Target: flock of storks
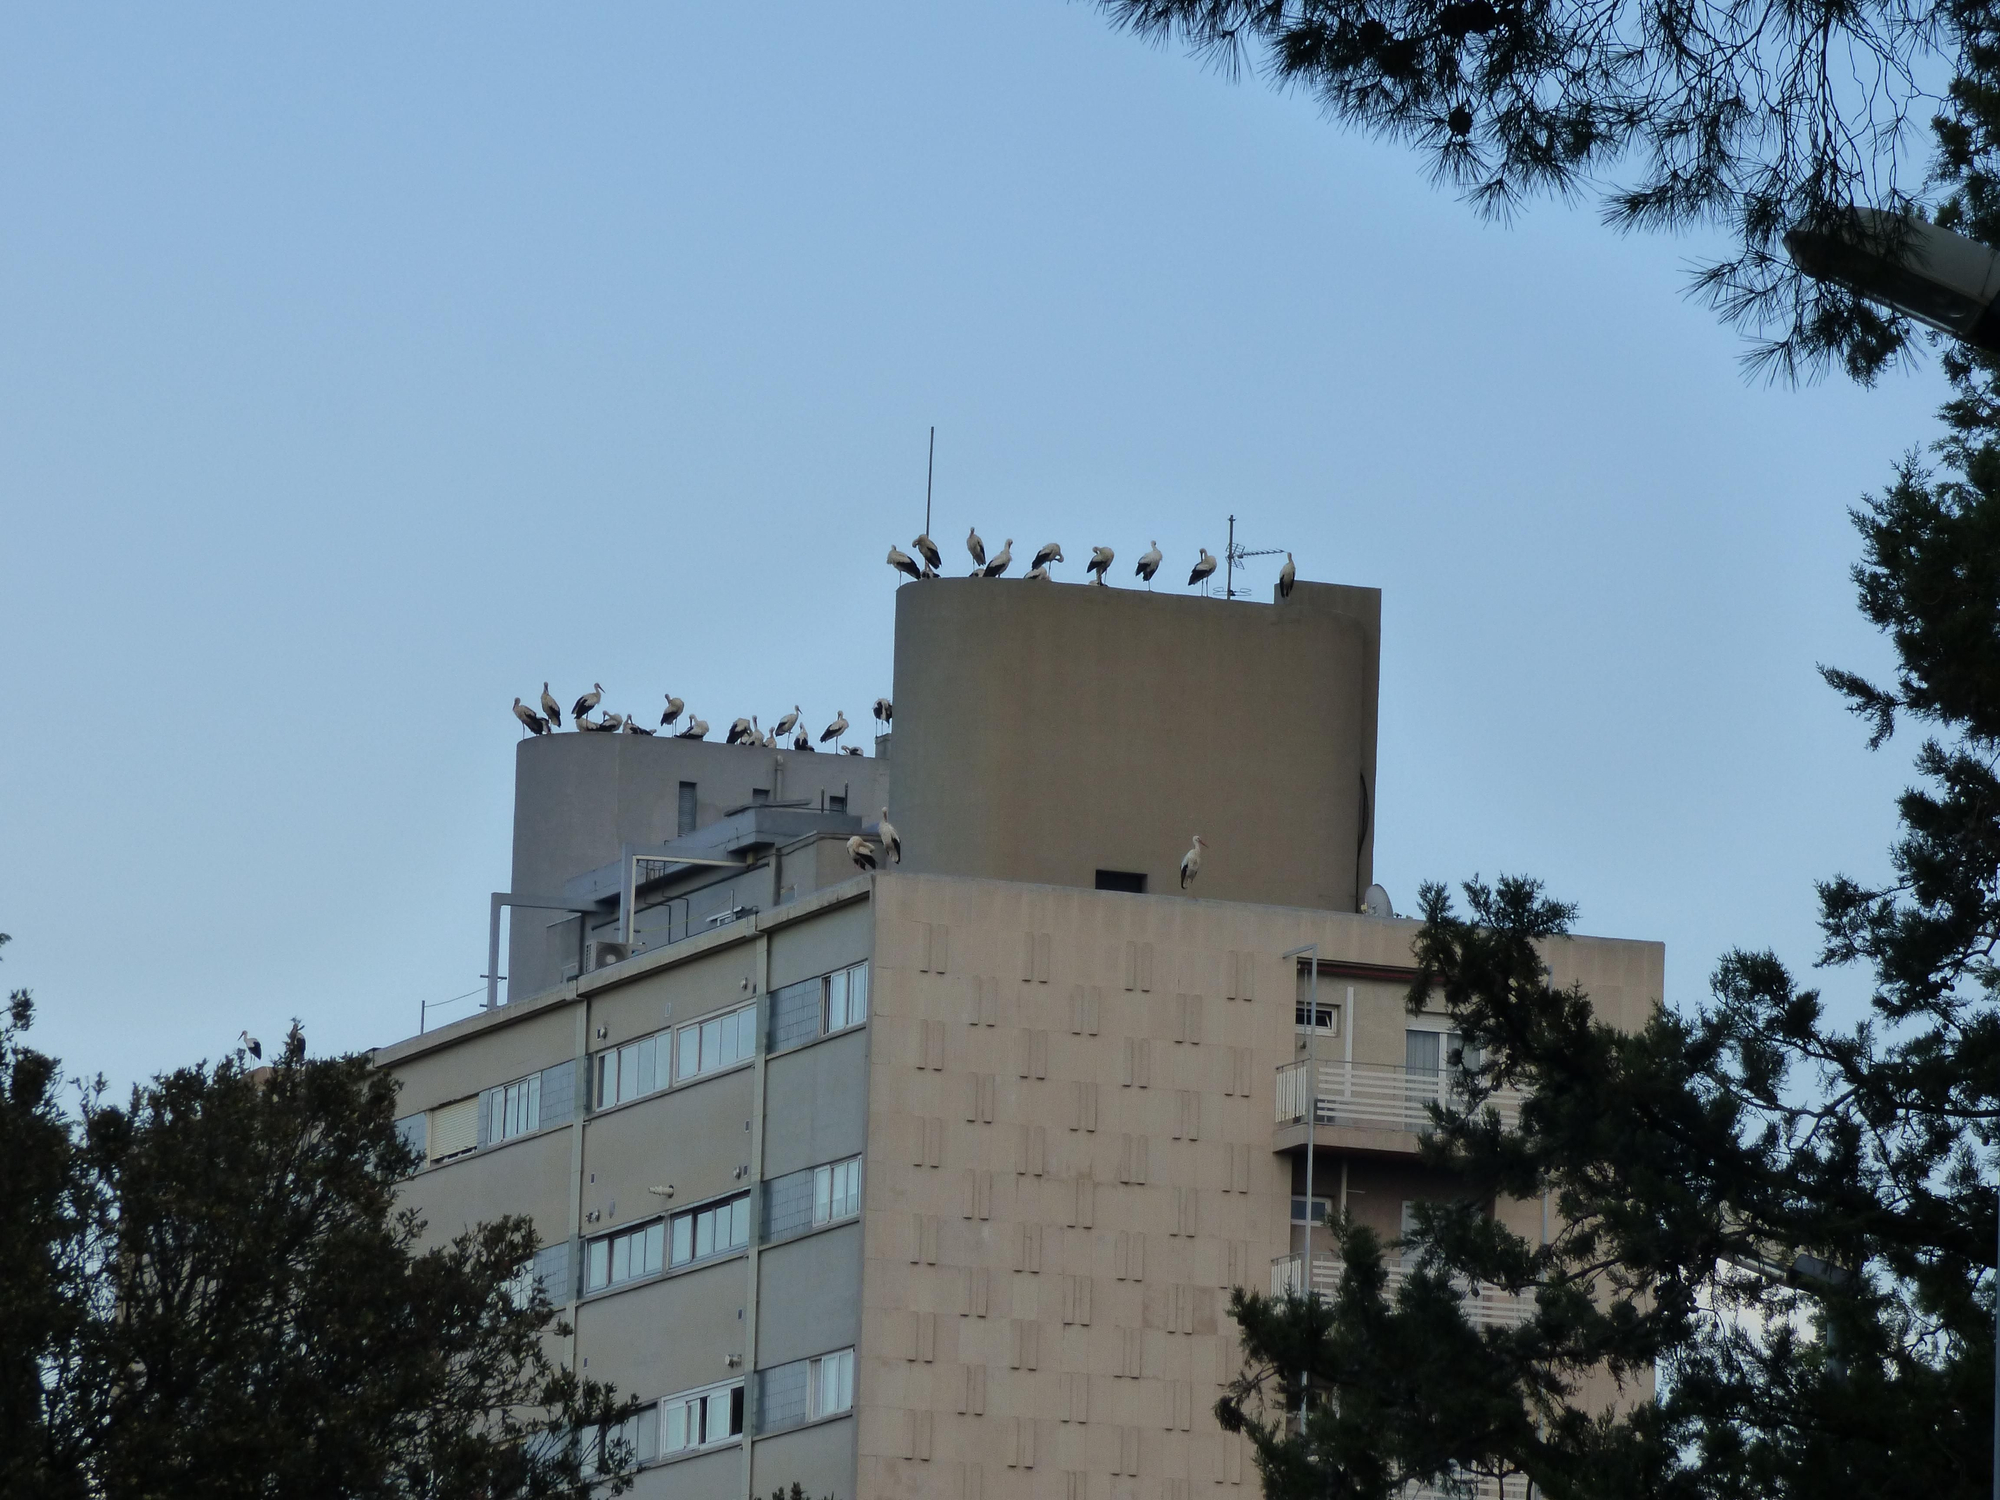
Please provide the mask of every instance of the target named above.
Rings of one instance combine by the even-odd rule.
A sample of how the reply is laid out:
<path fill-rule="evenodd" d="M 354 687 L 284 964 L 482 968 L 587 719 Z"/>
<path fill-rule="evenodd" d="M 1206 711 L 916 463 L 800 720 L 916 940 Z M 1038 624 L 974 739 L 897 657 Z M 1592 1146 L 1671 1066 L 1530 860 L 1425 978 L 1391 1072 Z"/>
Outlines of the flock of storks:
<path fill-rule="evenodd" d="M 809 731 L 801 725 L 802 709 L 796 704 L 791 712 L 783 715 L 769 732 L 763 729 L 757 715 L 734 720 L 723 743 L 776 750 L 789 738 L 791 750 L 813 754 L 816 748 Z M 651 737 L 660 731 L 640 725 L 636 717 L 607 711 L 592 719 L 604 693 L 601 684 L 593 683 L 592 690 L 579 697 L 570 709 L 571 724 L 577 732 L 625 733 Z M 516 696 L 512 712 L 525 729 L 537 737 L 562 728 L 563 711 L 545 681 L 541 692 L 539 713 Z M 707 720 L 688 714 L 685 728 L 672 730 L 686 712 L 683 699 L 667 694 L 659 729 L 672 731 L 672 738 L 703 740 L 711 728 Z M 861 757 L 863 748 L 839 744 L 851 725 L 841 709 L 818 737 L 820 744 L 832 743 L 835 752 Z M 886 732 L 893 719 L 893 705 L 887 697 L 875 699 L 873 714 L 881 728 L 877 733 Z"/>
<path fill-rule="evenodd" d="M 917 550 L 915 558 L 892 544 L 886 560 L 890 567 L 917 580 L 941 576 L 942 558 L 936 543 L 926 534 L 919 534 L 910 545 Z M 1004 575 L 1012 564 L 1011 537 L 989 561 L 983 541 L 974 528 L 969 531 L 965 546 L 975 565 L 968 576 L 994 578 Z M 1060 543 L 1050 542 L 1039 548 L 1023 581 L 1052 581 L 1050 565 L 1066 562 Z M 1116 554 L 1109 546 L 1094 546 L 1085 570 L 1097 586 L 1103 586 Z M 1150 587 L 1164 560 L 1156 539 L 1135 564 L 1134 574 Z M 1219 566 L 1218 559 L 1202 547 L 1188 580 L 1189 587 L 1205 582 Z M 1296 568 L 1289 551 L 1277 582 L 1281 597 L 1288 598 L 1296 580 Z"/>

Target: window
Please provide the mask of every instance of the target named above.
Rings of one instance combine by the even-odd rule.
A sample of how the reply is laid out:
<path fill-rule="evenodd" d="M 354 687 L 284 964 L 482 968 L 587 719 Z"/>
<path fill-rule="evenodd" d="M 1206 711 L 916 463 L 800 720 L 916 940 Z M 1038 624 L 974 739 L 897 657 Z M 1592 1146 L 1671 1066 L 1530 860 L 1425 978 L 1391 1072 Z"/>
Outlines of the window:
<path fill-rule="evenodd" d="M 829 1033 L 866 1021 L 868 1001 L 868 966 L 865 962 L 825 975 L 824 1032 Z"/>
<path fill-rule="evenodd" d="M 681 1028 L 678 1034 L 677 1077 L 684 1080 L 730 1066 L 754 1055 L 756 1042 L 755 1026 L 756 1010 L 754 1005 Z"/>
<path fill-rule="evenodd" d="M 660 1452 L 664 1455 L 696 1449 L 741 1438 L 744 1426 L 744 1385 L 740 1381 L 670 1398 L 661 1406 L 663 1433 Z"/>
<path fill-rule="evenodd" d="M 860 1208 L 860 1158 L 816 1168 L 813 1175 L 813 1224 L 819 1225 L 858 1215 Z"/>
<path fill-rule="evenodd" d="M 1442 1059 L 1442 1033 L 1412 1029 L 1406 1032 L 1406 1069 L 1413 1074 L 1425 1074 L 1435 1076 L 1440 1070 Z"/>
<path fill-rule="evenodd" d="M 750 1194 L 744 1193 L 733 1198 L 676 1215 L 671 1219 L 671 1265 L 677 1266 L 742 1248 L 748 1244 Z"/>
<path fill-rule="evenodd" d="M 751 793 L 751 804 L 755 806 L 769 804 L 771 797 L 771 791 L 766 788 L 752 788 Z"/>
<path fill-rule="evenodd" d="M 597 1472 L 604 1472 L 612 1466 L 610 1461 L 621 1457 L 634 1464 L 644 1464 L 658 1456 L 655 1442 L 659 1410 L 657 1406 L 649 1405 L 639 1409 L 620 1422 L 608 1424 L 599 1429 L 594 1450 L 590 1455 L 592 1466 Z"/>
<path fill-rule="evenodd" d="M 853 1349 L 848 1349 L 819 1357 L 809 1362 L 809 1420 L 849 1411 L 853 1404 Z"/>
<path fill-rule="evenodd" d="M 1308 999 L 1302 997 L 1295 1005 L 1295 1022 L 1297 1027 L 1315 1029 L 1330 1035 L 1339 1035 L 1340 1009 L 1338 1005 L 1325 1001 L 1315 1004 Z"/>
<path fill-rule="evenodd" d="M 697 783 L 682 781 L 678 785 L 677 836 L 684 836 L 696 830 L 697 802 Z"/>
<path fill-rule="evenodd" d="M 827 798 L 827 807 L 830 812 L 839 813 L 846 813 L 848 799 L 845 793 L 840 794 L 829 794 Z"/>
<path fill-rule="evenodd" d="M 640 1228 L 591 1240 L 587 1247 L 585 1292 L 594 1292 L 657 1273 L 661 1270 L 666 1228 L 662 1221 L 656 1220 Z"/>
<path fill-rule="evenodd" d="M 1148 885 L 1145 873 L 1103 869 L 1095 871 L 1095 886 L 1096 890 L 1145 894 Z"/>
<path fill-rule="evenodd" d="M 491 1091 L 492 1111 L 489 1136 L 492 1141 L 502 1141 L 532 1132 L 540 1127 L 541 1081 L 540 1073 Z"/>
<path fill-rule="evenodd" d="M 603 1109 L 664 1087 L 668 1083 L 665 1050 L 669 1039 L 665 1032 L 595 1054 L 593 1060 L 594 1108 Z"/>
<path fill-rule="evenodd" d="M 472 1096 L 432 1110 L 428 1131 L 431 1161 L 441 1161 L 477 1148 L 480 1113 L 478 1096 Z"/>
<path fill-rule="evenodd" d="M 1331 1224 L 1333 1215 L 1333 1203 L 1331 1199 L 1315 1196 L 1312 1201 L 1314 1209 L 1312 1221 L 1315 1225 L 1326 1226 Z M 1297 1226 L 1307 1223 L 1306 1205 L 1308 1201 L 1302 1196 L 1294 1196 L 1291 1200 L 1291 1222 Z"/>

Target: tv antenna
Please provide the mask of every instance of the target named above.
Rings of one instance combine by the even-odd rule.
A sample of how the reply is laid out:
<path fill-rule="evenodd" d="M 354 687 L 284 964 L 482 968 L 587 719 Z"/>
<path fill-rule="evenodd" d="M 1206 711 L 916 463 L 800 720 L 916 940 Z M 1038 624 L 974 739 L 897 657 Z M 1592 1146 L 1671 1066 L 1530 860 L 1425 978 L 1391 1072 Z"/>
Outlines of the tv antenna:
<path fill-rule="evenodd" d="M 1236 543 L 1234 534 L 1236 518 L 1233 514 L 1229 516 L 1229 533 L 1225 552 L 1226 566 L 1225 599 L 1234 599 L 1233 574 L 1240 562 L 1251 557 L 1277 555 L 1287 549 L 1280 548 L 1249 550 Z"/>
<path fill-rule="evenodd" d="M 927 461 L 926 504 L 926 517 L 924 529 L 924 535 L 929 537 L 931 528 L 932 490 L 932 481 L 934 476 L 935 428 L 933 424 L 930 428 L 929 449 L 929 457 Z"/>

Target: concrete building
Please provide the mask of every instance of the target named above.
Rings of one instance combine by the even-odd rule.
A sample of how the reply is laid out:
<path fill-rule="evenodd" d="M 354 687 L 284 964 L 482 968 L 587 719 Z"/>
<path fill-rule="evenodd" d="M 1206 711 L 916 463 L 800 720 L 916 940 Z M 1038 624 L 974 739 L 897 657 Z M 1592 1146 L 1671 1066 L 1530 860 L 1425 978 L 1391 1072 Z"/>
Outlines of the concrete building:
<path fill-rule="evenodd" d="M 674 741 L 574 735 L 525 740 L 518 752 L 509 1002 L 377 1053 L 402 1083 L 406 1129 L 428 1160 L 408 1190 L 438 1236 L 504 1212 L 532 1213 L 545 1245 L 535 1269 L 576 1330 L 565 1356 L 643 1403 L 628 1430 L 644 1462 L 637 1495 L 742 1500 L 799 1481 L 813 1496 L 1182 1500 L 1257 1484 L 1246 1443 L 1218 1429 L 1209 1409 L 1239 1360 L 1226 1309 L 1230 1287 L 1330 1286 L 1339 1266 L 1302 1253 L 1310 1218 L 1346 1211 L 1394 1237 L 1413 1202 L 1451 1192 L 1415 1160 L 1424 1105 L 1449 1079 L 1447 1019 L 1405 1012 L 1413 922 L 1354 911 L 1372 879 L 1378 594 L 1306 583 L 1271 605 L 990 580 L 932 580 L 899 590 L 895 658 L 896 735 L 873 757 L 800 756 Z M 1636 1025 L 1662 995 L 1663 949 L 1653 943 L 1573 938 L 1551 948 L 1557 979 L 1582 981 L 1612 1020 Z M 858 874 L 844 843 L 886 804 L 906 844 L 903 866 Z M 1178 888 L 1177 861 L 1197 831 L 1211 847 L 1193 890 Z M 1539 1203 L 1498 1208 L 1528 1234 L 1546 1232 Z M 1519 1311 L 1489 1292 L 1477 1315 L 1506 1320 Z"/>

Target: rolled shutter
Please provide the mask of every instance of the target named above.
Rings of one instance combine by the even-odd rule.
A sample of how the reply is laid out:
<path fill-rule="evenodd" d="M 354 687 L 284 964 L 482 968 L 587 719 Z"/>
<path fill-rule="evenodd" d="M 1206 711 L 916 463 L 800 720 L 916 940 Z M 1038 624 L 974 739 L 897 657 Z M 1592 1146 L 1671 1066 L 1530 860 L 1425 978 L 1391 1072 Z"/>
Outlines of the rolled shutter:
<path fill-rule="evenodd" d="M 435 1163 L 478 1147 L 481 1118 L 481 1096 L 473 1096 L 435 1109 L 431 1112 L 429 1133 L 430 1141 L 430 1159 Z"/>

